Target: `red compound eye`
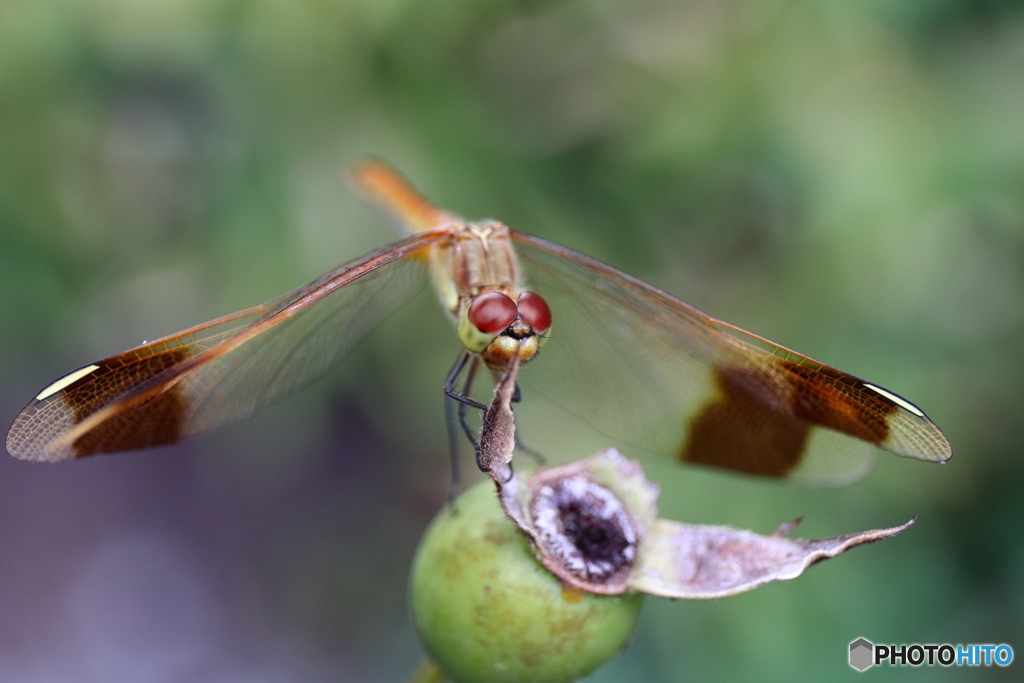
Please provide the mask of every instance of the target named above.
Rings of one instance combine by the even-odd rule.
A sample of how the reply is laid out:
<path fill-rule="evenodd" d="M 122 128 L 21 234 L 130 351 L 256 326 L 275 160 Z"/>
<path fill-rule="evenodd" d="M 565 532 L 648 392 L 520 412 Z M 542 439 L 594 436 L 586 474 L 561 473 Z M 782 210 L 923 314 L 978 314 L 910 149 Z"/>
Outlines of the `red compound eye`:
<path fill-rule="evenodd" d="M 500 292 L 490 291 L 477 296 L 469 308 L 467 315 L 469 322 L 480 331 L 489 334 L 498 334 L 507 328 L 517 317 L 517 305 L 511 298 Z"/>
<path fill-rule="evenodd" d="M 518 303 L 518 312 L 520 317 L 533 328 L 536 333 L 542 334 L 550 328 L 552 323 L 552 315 L 547 303 L 540 295 L 532 292 L 524 292 L 520 297 Z"/>

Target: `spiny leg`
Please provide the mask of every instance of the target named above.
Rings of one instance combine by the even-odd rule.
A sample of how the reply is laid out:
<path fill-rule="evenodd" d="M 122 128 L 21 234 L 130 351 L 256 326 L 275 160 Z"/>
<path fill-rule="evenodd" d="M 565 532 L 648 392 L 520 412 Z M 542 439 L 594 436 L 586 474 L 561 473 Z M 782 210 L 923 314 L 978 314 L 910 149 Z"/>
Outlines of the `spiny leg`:
<path fill-rule="evenodd" d="M 486 415 L 487 406 L 476 402 L 468 403 L 465 401 L 460 401 L 458 407 L 458 415 L 460 424 L 466 437 L 473 446 L 474 452 L 479 451 L 479 444 L 473 432 L 466 419 L 467 410 L 470 405 L 481 408 L 482 412 Z M 474 356 L 470 364 L 465 383 L 463 387 L 462 397 L 465 399 L 471 396 L 472 387 L 475 381 L 475 376 L 479 366 L 480 361 L 479 357 Z"/>
<path fill-rule="evenodd" d="M 516 448 L 529 456 L 539 465 L 543 466 L 547 462 L 543 454 L 527 446 L 519 437 L 517 431 L 516 440 Z M 520 401 L 522 396 L 518 380 L 515 385 L 513 396 L 510 402 L 515 403 Z"/>
<path fill-rule="evenodd" d="M 464 349 L 458 356 L 449 373 L 444 386 L 444 391 L 446 395 L 445 408 L 447 433 L 449 442 L 450 463 L 452 476 L 449 491 L 449 501 L 453 500 L 459 491 L 461 476 L 458 429 L 456 419 L 476 452 L 478 444 L 466 420 L 467 405 L 486 411 L 486 405 L 469 398 L 479 361 L 477 357 L 473 357 L 462 394 L 455 391 L 454 387 L 471 356 L 470 352 Z M 456 403 L 459 407 L 456 413 Z"/>

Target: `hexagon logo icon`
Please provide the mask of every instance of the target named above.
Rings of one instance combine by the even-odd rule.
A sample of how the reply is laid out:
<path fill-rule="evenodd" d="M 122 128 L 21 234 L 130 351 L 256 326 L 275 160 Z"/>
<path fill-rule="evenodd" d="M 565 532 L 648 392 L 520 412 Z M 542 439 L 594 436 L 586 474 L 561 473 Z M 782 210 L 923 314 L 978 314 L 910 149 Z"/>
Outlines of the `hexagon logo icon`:
<path fill-rule="evenodd" d="M 849 644 L 849 665 L 853 668 L 862 672 L 873 665 L 873 644 L 864 638 L 859 638 Z"/>

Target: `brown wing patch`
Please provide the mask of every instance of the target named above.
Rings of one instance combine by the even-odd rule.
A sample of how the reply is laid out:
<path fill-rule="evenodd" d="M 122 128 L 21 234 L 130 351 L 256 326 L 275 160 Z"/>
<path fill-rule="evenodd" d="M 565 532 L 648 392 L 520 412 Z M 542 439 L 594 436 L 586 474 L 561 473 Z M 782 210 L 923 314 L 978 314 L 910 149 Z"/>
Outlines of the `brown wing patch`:
<path fill-rule="evenodd" d="M 63 401 L 74 413 L 74 422 L 78 423 L 129 390 L 137 387 L 161 372 L 181 362 L 191 355 L 186 349 L 179 346 L 170 348 L 153 349 L 151 353 L 143 353 L 151 350 L 145 347 L 101 361 L 98 369 L 82 380 L 64 389 Z"/>
<path fill-rule="evenodd" d="M 692 419 L 680 457 L 683 461 L 711 465 L 762 476 L 785 477 L 801 463 L 812 427 L 825 427 L 877 445 L 882 444 L 889 436 L 888 416 L 897 410 L 896 405 L 862 389 L 860 380 L 826 366 L 783 360 L 773 362 L 768 370 L 734 367 L 716 370 L 715 375 L 719 396 Z"/>
<path fill-rule="evenodd" d="M 97 453 L 131 449 L 174 442 L 181 437 L 185 404 L 176 387 L 172 387 L 145 402 L 132 406 L 101 422 L 70 444 L 63 444 L 59 441 L 74 428 L 124 395 L 195 354 L 202 346 L 188 339 L 177 338 L 171 341 L 154 343 L 104 360 L 71 374 L 72 381 L 65 385 L 59 380 L 45 390 L 19 415 L 8 434 L 7 449 L 16 457 L 32 460 L 55 461 Z"/>
<path fill-rule="evenodd" d="M 876 445 L 881 445 L 889 436 L 888 416 L 898 410 L 895 403 L 873 393 L 862 390 L 863 382 L 851 376 L 824 365 L 809 366 L 786 361 L 782 364 L 791 390 L 790 405 L 795 415 L 814 424 L 838 431 Z"/>
<path fill-rule="evenodd" d="M 173 443 L 181 438 L 184 421 L 185 402 L 176 385 L 172 385 L 152 399 L 131 407 L 96 426 L 73 443 L 76 458 L 103 452 L 113 452 Z M 151 355 L 125 354 L 105 361 L 95 373 L 92 381 L 74 391 L 65 392 L 64 402 L 74 413 L 74 424 L 78 423 L 124 394 L 191 356 L 189 349 L 178 346 L 156 350 Z"/>
<path fill-rule="evenodd" d="M 777 382 L 763 372 L 742 368 L 726 368 L 715 373 L 720 396 L 691 421 L 687 440 L 680 455 L 683 461 L 716 466 L 762 476 L 784 477 L 799 463 L 812 425 L 794 416 L 786 407 L 785 397 Z"/>

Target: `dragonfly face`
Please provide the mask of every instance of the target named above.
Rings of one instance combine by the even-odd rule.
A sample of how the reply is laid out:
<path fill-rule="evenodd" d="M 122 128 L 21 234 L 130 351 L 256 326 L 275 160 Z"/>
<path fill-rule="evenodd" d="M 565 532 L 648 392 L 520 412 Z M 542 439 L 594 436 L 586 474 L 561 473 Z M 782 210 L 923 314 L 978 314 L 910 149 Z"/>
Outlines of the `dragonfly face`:
<path fill-rule="evenodd" d="M 479 362 L 500 373 L 516 354 L 520 363 L 541 357 L 518 375 L 526 393 L 555 401 L 640 456 L 644 454 L 810 484 L 842 484 L 866 473 L 877 446 L 903 456 L 941 463 L 952 456 L 949 441 L 923 411 L 894 393 L 710 317 L 666 293 L 592 258 L 491 221 L 469 222 L 429 204 L 388 167 L 372 161 L 358 166 L 352 174 L 358 187 L 400 219 L 410 235 L 341 266 L 301 288 L 270 301 L 88 365 L 70 373 L 40 391 L 16 419 L 7 436 L 7 451 L 25 460 L 55 461 L 171 443 L 247 417 L 320 378 L 365 334 L 432 280 L 443 308 L 455 324 L 465 350 L 445 387 L 447 391 L 465 366 L 471 378 Z M 558 317 L 558 337 L 540 349 L 551 331 L 553 317 Z"/>
<path fill-rule="evenodd" d="M 515 300 L 506 293 L 490 289 L 471 300 L 459 322 L 459 337 L 466 349 L 472 353 L 480 353 L 481 360 L 492 370 L 502 372 L 506 370 L 513 354 L 517 354 L 524 363 L 534 358 L 547 338 L 545 335 L 551 328 L 551 312 L 541 295 L 525 291 Z"/>

